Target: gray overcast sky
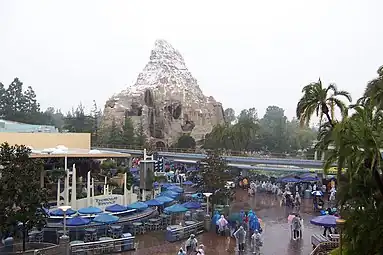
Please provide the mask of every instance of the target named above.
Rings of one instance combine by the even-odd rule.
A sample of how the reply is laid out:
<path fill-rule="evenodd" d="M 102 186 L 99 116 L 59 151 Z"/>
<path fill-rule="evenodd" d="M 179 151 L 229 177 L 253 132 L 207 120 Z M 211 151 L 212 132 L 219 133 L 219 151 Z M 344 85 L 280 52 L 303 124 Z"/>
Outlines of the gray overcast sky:
<path fill-rule="evenodd" d="M 197 80 L 205 95 L 212 95 L 226 107 L 231 107 L 238 111 L 243 108 L 256 107 L 261 117 L 267 105 L 277 105 L 284 108 L 288 117 L 294 116 L 296 103 L 300 96 L 302 86 L 321 77 L 324 82 L 335 82 L 339 88 L 350 91 L 355 99 L 360 96 L 367 81 L 375 77 L 377 68 L 383 64 L 382 0 L 313 0 L 223 1 L 204 0 L 182 1 L 150 0 L 144 1 L 123 0 L 119 1 L 75 0 L 58 1 L 54 0 L 0 0 L 0 81 L 7 85 L 16 77 L 35 89 L 42 107 L 54 106 L 65 111 L 82 101 L 89 109 L 94 98 L 102 108 L 106 100 L 112 95 L 133 84 L 139 72 L 144 68 L 156 38 L 165 39 L 181 52 L 189 69 Z"/>

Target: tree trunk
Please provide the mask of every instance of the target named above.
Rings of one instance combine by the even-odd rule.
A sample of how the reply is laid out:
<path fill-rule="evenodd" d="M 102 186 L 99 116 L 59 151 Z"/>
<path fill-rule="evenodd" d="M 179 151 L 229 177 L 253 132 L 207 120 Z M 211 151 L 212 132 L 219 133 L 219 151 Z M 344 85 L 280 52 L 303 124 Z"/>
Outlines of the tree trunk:
<path fill-rule="evenodd" d="M 23 223 L 23 252 L 25 252 L 26 248 L 26 230 L 25 223 Z"/>
<path fill-rule="evenodd" d="M 382 196 L 383 196 L 383 181 L 381 176 L 377 168 L 377 166 L 375 163 L 373 170 L 373 175 L 376 182 L 379 190 Z"/>
<path fill-rule="evenodd" d="M 326 104 L 324 103 L 321 108 L 322 108 L 322 111 L 326 116 L 331 126 L 334 127 L 334 124 L 331 117 L 329 113 L 329 110 Z"/>

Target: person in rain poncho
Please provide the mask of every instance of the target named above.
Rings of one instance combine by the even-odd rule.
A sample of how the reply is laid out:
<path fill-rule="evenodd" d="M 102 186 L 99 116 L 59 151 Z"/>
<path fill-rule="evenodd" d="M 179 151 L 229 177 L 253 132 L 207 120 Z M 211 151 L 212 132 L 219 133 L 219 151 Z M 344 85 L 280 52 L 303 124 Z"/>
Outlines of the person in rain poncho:
<path fill-rule="evenodd" d="M 236 243 L 239 251 L 244 251 L 245 249 L 246 233 L 246 232 L 242 226 L 234 233 L 234 237 L 236 238 Z"/>
<path fill-rule="evenodd" d="M 219 220 L 217 221 L 219 229 L 220 230 L 218 230 L 221 235 L 224 235 L 225 234 L 225 230 L 228 223 L 229 222 L 225 219 L 224 215 L 221 215 Z"/>
<path fill-rule="evenodd" d="M 251 211 L 250 223 L 249 226 L 250 224 L 250 229 L 253 231 L 257 230 L 258 231 L 261 233 L 262 231 L 261 229 L 259 220 L 255 213 Z"/>
<path fill-rule="evenodd" d="M 215 211 L 215 213 L 212 219 L 212 223 L 214 224 L 216 232 L 216 234 L 219 234 L 219 227 L 218 220 L 220 219 L 220 215 L 218 211 Z"/>
<path fill-rule="evenodd" d="M 191 234 L 189 238 L 186 242 L 186 250 L 187 254 L 191 254 L 191 252 L 195 252 L 197 248 L 197 244 L 198 244 L 194 234 Z"/>
<path fill-rule="evenodd" d="M 261 239 L 261 234 L 257 231 L 259 230 L 255 230 L 252 236 L 251 235 L 251 239 L 252 253 L 258 255 L 260 254 L 260 249 L 263 245 L 263 243 Z"/>
<path fill-rule="evenodd" d="M 186 254 L 182 248 L 181 247 L 177 255 L 186 255 Z"/>
<path fill-rule="evenodd" d="M 199 255 L 205 255 L 204 249 L 204 245 L 202 244 L 201 244 L 198 249 L 196 254 Z"/>

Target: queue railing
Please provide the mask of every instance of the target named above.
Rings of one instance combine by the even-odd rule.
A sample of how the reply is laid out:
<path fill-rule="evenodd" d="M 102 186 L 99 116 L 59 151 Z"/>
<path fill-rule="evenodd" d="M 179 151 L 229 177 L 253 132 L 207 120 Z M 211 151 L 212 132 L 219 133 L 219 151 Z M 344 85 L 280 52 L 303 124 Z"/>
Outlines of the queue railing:
<path fill-rule="evenodd" d="M 123 238 L 91 242 L 75 244 L 70 244 L 70 254 L 75 255 L 105 254 L 118 253 L 135 250 L 136 249 L 135 236 L 130 236 L 132 237 L 127 237 Z"/>

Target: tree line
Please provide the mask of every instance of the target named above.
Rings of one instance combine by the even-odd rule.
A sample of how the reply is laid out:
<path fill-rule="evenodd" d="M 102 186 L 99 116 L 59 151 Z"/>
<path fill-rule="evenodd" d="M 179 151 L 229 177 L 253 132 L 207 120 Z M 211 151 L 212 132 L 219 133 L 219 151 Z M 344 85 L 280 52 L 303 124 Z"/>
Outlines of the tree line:
<path fill-rule="evenodd" d="M 306 86 L 302 90 L 302 96 L 297 105 L 296 114 L 302 126 L 307 126 L 312 116 L 316 115 L 320 120 L 321 124 L 319 130 L 317 148 L 327 154 L 324 166 L 326 172 L 334 163 L 337 167 L 337 198 L 341 215 L 346 221 L 344 227 L 344 241 L 346 252 L 341 254 L 380 254 L 383 249 L 383 231 L 383 219 L 380 215 L 383 215 L 383 167 L 381 163 L 382 157 L 381 150 L 383 146 L 383 66 L 377 70 L 378 76 L 367 84 L 363 96 L 351 104 L 352 100 L 350 92 L 339 90 L 335 84 L 325 85 L 319 80 Z M 340 117 L 336 118 L 336 111 L 340 112 Z M 346 169 L 344 174 L 341 169 Z"/>

